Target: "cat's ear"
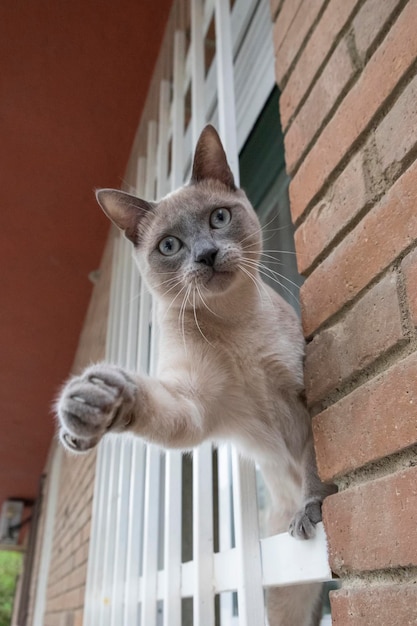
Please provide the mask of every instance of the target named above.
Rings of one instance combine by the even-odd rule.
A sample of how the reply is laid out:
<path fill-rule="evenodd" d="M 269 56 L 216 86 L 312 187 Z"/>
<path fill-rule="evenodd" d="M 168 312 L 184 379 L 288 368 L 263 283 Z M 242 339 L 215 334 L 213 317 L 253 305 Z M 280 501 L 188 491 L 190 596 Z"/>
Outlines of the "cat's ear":
<path fill-rule="evenodd" d="M 203 130 L 198 140 L 195 152 L 191 179 L 191 183 L 197 183 L 206 179 L 212 179 L 220 181 L 230 189 L 236 191 L 233 175 L 227 161 L 226 155 L 219 137 L 218 133 L 212 125 L 207 125 Z"/>
<path fill-rule="evenodd" d="M 97 201 L 109 219 L 120 229 L 124 231 L 125 235 L 134 245 L 138 245 L 138 227 L 139 223 L 144 216 L 154 208 L 151 204 L 137 197 L 122 191 L 111 189 L 100 189 L 96 191 L 96 197 Z"/>

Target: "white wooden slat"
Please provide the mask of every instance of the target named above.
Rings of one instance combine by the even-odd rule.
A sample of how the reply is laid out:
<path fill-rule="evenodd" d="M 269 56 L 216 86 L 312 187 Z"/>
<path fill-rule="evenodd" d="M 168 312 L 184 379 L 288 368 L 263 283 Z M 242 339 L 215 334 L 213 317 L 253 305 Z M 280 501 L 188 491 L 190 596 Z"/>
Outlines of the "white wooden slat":
<path fill-rule="evenodd" d="M 138 371 L 147 372 L 149 368 L 150 352 L 150 340 L 149 333 L 150 335 L 151 312 L 151 298 L 148 290 L 143 281 L 141 281 L 140 292 L 139 326 L 138 331 L 138 352 L 137 367 Z"/>
<path fill-rule="evenodd" d="M 195 565 L 194 561 L 190 561 L 182 564 L 181 569 L 181 596 L 184 598 L 191 597 L 194 595 L 195 583 Z"/>
<path fill-rule="evenodd" d="M 160 453 L 159 449 L 152 445 L 148 445 L 146 452 L 146 469 L 144 515 L 144 544 L 143 569 L 144 575 L 142 579 L 142 586 L 141 624 L 146 624 L 146 626 L 157 626 L 157 599 L 158 547 L 159 498 L 160 476 Z"/>
<path fill-rule="evenodd" d="M 97 624 L 97 626 L 101 626 L 100 613 L 102 599 L 101 592 L 101 577 L 104 558 L 103 544 L 106 532 L 106 514 L 108 503 L 107 497 L 110 472 L 109 451 L 108 440 L 103 440 L 98 447 L 96 469 L 98 479 L 96 479 L 94 493 L 92 517 L 92 526 L 89 550 L 87 581 L 85 599 L 85 623 Z"/>
<path fill-rule="evenodd" d="M 157 146 L 157 122 L 153 120 L 148 123 L 147 147 L 146 170 L 145 195 L 146 200 L 155 200 L 155 186 L 156 168 Z"/>
<path fill-rule="evenodd" d="M 129 310 L 130 306 L 129 302 L 132 267 L 131 254 L 131 243 L 122 234 L 120 241 L 120 254 L 121 274 L 120 305 L 118 325 L 117 360 L 117 364 L 121 366 L 125 366 L 128 339 L 129 323 Z"/>
<path fill-rule="evenodd" d="M 218 475 L 219 521 L 219 542 L 220 554 L 223 555 L 233 547 L 232 543 L 234 531 L 234 526 L 232 500 L 232 495 L 231 450 L 230 445 L 223 445 L 218 448 Z M 231 593 L 220 595 L 220 614 L 222 624 L 227 624 L 233 616 L 233 598 Z M 216 563 L 219 563 L 218 555 L 215 555 L 214 567 L 215 571 L 215 587 L 217 588 L 219 575 L 224 571 L 228 571 L 226 568 L 219 570 Z M 233 588 L 237 589 L 237 585 Z"/>
<path fill-rule="evenodd" d="M 328 561 L 327 544 L 323 524 L 319 523 L 317 527 L 316 536 L 308 541 L 302 541 L 292 538 L 287 532 L 261 540 L 262 565 L 264 569 L 262 573 L 264 586 L 282 586 L 294 584 L 331 580 L 332 576 Z"/>
<path fill-rule="evenodd" d="M 139 606 L 138 581 L 141 571 L 143 548 L 144 498 L 145 456 L 146 452 L 145 445 L 141 440 L 135 438 L 131 440 L 132 448 L 130 488 L 128 499 L 129 506 L 128 517 L 127 542 L 126 583 L 124 592 L 123 625 L 138 624 L 139 616 Z"/>
<path fill-rule="evenodd" d="M 233 591 L 238 588 L 239 580 L 239 566 L 238 551 L 235 547 L 234 549 L 225 550 L 214 555 L 214 588 L 216 593 L 221 593 Z M 221 615 L 222 623 L 228 624 L 229 620 L 233 617 L 231 606 L 227 606 L 227 613 L 222 606 Z M 232 598 L 231 594 L 227 594 L 226 599 L 231 600 Z"/>
<path fill-rule="evenodd" d="M 214 0 L 204 0 L 200 3 L 202 7 L 197 9 L 199 14 L 198 21 L 201 26 L 201 39 L 203 43 L 210 25 L 214 8 Z M 185 90 L 187 89 L 194 73 L 193 67 L 193 63 L 195 60 L 191 47 L 186 55 L 185 66 L 185 80 L 184 82 Z M 191 0 L 191 11 L 193 11 L 192 4 L 193 0 Z M 204 42 L 203 44 L 203 51 L 204 49 Z M 203 53 L 203 59 L 204 57 L 204 51 Z"/>
<path fill-rule="evenodd" d="M 120 615 L 122 614 L 124 606 L 124 590 L 126 582 L 125 578 L 127 559 L 129 516 L 129 499 L 131 475 L 132 451 L 132 439 L 120 436 L 120 447 L 119 470 L 117 490 L 115 501 L 116 515 L 115 526 L 114 530 L 115 542 L 114 558 L 112 565 L 111 602 L 110 604 L 111 614 L 110 622 L 111 626 L 120 626 Z"/>
<path fill-rule="evenodd" d="M 181 626 L 181 541 L 182 533 L 181 520 L 182 484 L 182 456 L 180 452 L 170 450 L 166 455 L 166 477 L 165 481 L 166 489 L 164 528 L 165 526 L 164 559 L 164 585 L 163 589 L 164 609 L 164 626 Z"/>
<path fill-rule="evenodd" d="M 107 501 L 104 515 L 105 519 L 103 529 L 106 548 L 104 552 L 104 556 L 101 570 L 97 576 L 101 576 L 100 587 L 100 626 L 109 626 L 111 614 L 112 592 L 112 575 L 114 563 L 115 545 L 116 539 L 115 535 L 116 509 L 117 490 L 120 465 L 120 437 L 115 436 L 113 437 L 109 436 L 102 444 L 106 444 L 106 454 L 109 465 L 109 481 L 107 486 L 111 499 Z"/>
<path fill-rule="evenodd" d="M 151 297 L 147 288 L 142 280 L 140 288 L 139 328 L 138 333 L 138 355 L 137 370 L 143 372 L 148 372 L 150 359 L 150 335 L 151 313 Z"/>
<path fill-rule="evenodd" d="M 204 44 L 203 21 L 203 6 L 201 0 L 191 0 L 191 43 L 190 47 L 191 61 L 191 85 L 192 107 L 192 138 L 194 147 L 205 122 L 204 76 L 205 74 L 204 61 Z"/>
<path fill-rule="evenodd" d="M 141 197 L 145 194 L 146 179 L 147 161 L 147 157 L 141 156 L 143 157 L 139 157 L 137 165 L 136 181 L 135 186 L 135 191 L 138 196 Z"/>
<path fill-rule="evenodd" d="M 120 262 L 122 243 L 122 236 L 120 232 L 115 233 L 113 256 L 114 261 L 112 279 L 112 291 L 111 295 L 112 299 L 112 306 L 111 315 L 109 319 L 108 330 L 110 334 L 109 349 L 109 353 L 105 355 L 112 363 L 117 363 L 118 353 L 119 322 L 120 316 L 121 291 L 122 285 L 121 277 L 122 267 Z"/>
<path fill-rule="evenodd" d="M 166 195 L 168 191 L 166 184 L 167 182 L 168 158 L 169 126 L 170 83 L 166 80 L 162 80 L 160 86 L 159 113 L 158 133 L 157 168 L 157 190 L 156 194 L 158 199 L 159 199 Z"/>
<path fill-rule="evenodd" d="M 239 457 L 237 451 L 232 449 L 232 460 L 233 476 L 236 547 L 238 551 L 238 561 L 239 581 L 238 588 L 239 620 L 240 626 L 251 626 L 256 623 L 264 624 L 264 601 L 262 585 L 262 569 L 259 539 L 258 516 L 255 471 L 253 466 Z"/>
<path fill-rule="evenodd" d="M 129 250 L 131 270 L 130 273 L 130 281 L 128 298 L 127 343 L 125 358 L 124 357 L 125 365 L 129 370 L 135 371 L 137 366 L 139 317 L 141 286 L 141 278 L 137 267 L 133 259 L 133 252 L 132 245 L 129 241 Z M 141 198 L 145 190 L 146 172 L 146 158 L 142 157 L 138 161 L 135 189 L 135 193 Z"/>
<path fill-rule="evenodd" d="M 239 165 L 236 134 L 236 125 L 233 56 L 231 30 L 231 23 L 229 3 L 222 0 L 215 0 L 216 36 L 216 56 L 219 128 L 223 143 L 227 156 L 229 165 L 235 178 L 236 185 L 239 186 Z"/>
<path fill-rule="evenodd" d="M 124 363 L 128 370 L 134 371 L 136 368 L 138 348 L 139 311 L 140 305 L 141 281 L 138 269 L 131 258 L 131 264 L 130 281 L 128 299 L 129 306 L 128 310 L 127 331 L 127 340 L 126 353 L 124 357 Z"/>
<path fill-rule="evenodd" d="M 213 520 L 212 497 L 212 448 L 210 443 L 204 443 L 193 453 L 193 551 L 195 566 L 195 581 L 193 611 L 194 609 L 194 623 L 200 626 L 211 626 L 214 622 L 214 613 L 213 562 Z"/>
<path fill-rule="evenodd" d="M 182 31 L 176 31 L 174 41 L 173 92 L 172 115 L 172 124 L 173 128 L 172 137 L 172 171 L 171 173 L 172 189 L 176 189 L 183 184 L 184 156 L 184 115 L 185 103 L 184 82 L 185 74 L 184 70 L 185 58 L 185 33 Z"/>

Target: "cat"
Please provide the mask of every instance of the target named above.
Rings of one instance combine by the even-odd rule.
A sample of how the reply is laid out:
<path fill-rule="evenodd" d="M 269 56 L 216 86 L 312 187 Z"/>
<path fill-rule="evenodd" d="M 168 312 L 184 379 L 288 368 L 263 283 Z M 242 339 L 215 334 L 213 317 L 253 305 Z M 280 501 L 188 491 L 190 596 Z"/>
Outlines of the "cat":
<path fill-rule="evenodd" d="M 129 431 L 151 442 L 170 448 L 188 449 L 208 440 L 233 442 L 244 456 L 253 459 L 260 467 L 271 496 L 270 534 L 288 530 L 295 538 L 308 539 L 314 535 L 316 525 L 321 519 L 321 503 L 332 488 L 322 484 L 317 476 L 309 415 L 303 397 L 303 368 L 304 340 L 296 313 L 281 297 L 261 280 L 257 267 L 263 249 L 259 220 L 244 191 L 236 186 L 220 138 L 212 125 L 203 129 L 196 146 L 190 183 L 157 202 L 149 202 L 118 190 L 102 189 L 97 192 L 97 200 L 106 214 L 133 244 L 135 257 L 141 273 L 157 303 L 160 329 L 159 371 L 157 377 L 133 373 L 107 363 L 93 365 L 66 383 L 56 404 L 62 445 L 72 452 L 84 452 L 97 445 L 105 433 Z M 314 626 L 319 618 L 320 583 L 269 590 L 268 611 L 270 626 Z"/>

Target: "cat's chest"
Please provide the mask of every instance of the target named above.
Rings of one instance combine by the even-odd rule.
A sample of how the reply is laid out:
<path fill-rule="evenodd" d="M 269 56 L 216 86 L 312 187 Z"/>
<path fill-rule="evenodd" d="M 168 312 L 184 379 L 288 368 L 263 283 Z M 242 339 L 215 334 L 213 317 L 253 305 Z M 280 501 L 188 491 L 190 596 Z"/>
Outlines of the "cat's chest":
<path fill-rule="evenodd" d="M 228 369 L 231 379 L 231 383 L 246 392 L 257 395 L 259 391 L 264 394 L 280 385 L 278 381 L 291 376 L 285 358 L 285 353 L 281 344 L 277 341 L 264 339 L 259 342 L 259 337 L 246 335 L 239 337 L 234 337 L 232 341 L 225 341 L 216 351 L 215 357 L 219 364 L 223 362 L 228 364 Z"/>

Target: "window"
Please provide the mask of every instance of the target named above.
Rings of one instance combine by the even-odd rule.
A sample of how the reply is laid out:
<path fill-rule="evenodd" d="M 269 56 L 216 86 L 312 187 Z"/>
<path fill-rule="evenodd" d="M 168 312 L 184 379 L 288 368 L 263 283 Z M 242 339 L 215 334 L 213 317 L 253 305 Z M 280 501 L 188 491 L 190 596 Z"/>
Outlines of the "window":
<path fill-rule="evenodd" d="M 258 519 L 255 469 L 242 462 L 234 450 L 224 446 L 214 453 L 209 442 L 184 459 L 178 451 L 163 451 L 131 437 L 108 436 L 99 446 L 85 610 L 85 625 L 198 626 L 252 626 L 264 621 L 264 590 L 265 586 L 330 578 L 324 533 L 320 524 L 316 540 L 298 543 L 284 534 L 260 539 Z M 233 171 L 238 178 L 238 152 L 244 176 L 251 140 L 245 144 L 274 86 L 272 36 L 268 3 L 251 0 L 235 0 L 231 11 L 224 0 L 191 0 L 190 4 L 184 0 L 176 3 L 133 152 L 128 169 L 129 185 L 148 200 L 180 185 L 190 170 L 192 148 L 203 125 L 210 120 L 219 128 Z M 117 235 L 115 244 L 107 359 L 133 369 L 155 372 L 158 355 L 158 339 L 150 296 L 132 264 L 129 243 Z M 275 205 L 276 177 L 273 173 L 257 206 L 266 223 Z M 156 97 L 159 103 L 158 116 L 154 115 Z"/>
<path fill-rule="evenodd" d="M 299 312 L 299 287 L 302 283 L 302 277 L 298 274 L 294 246 L 294 229 L 291 219 L 288 192 L 289 178 L 285 171 L 284 148 L 283 136 L 278 117 L 279 90 L 275 87 L 268 99 L 251 133 L 240 154 L 241 185 L 245 190 L 260 218 L 263 229 L 264 241 L 263 278 L 274 288 Z"/>

